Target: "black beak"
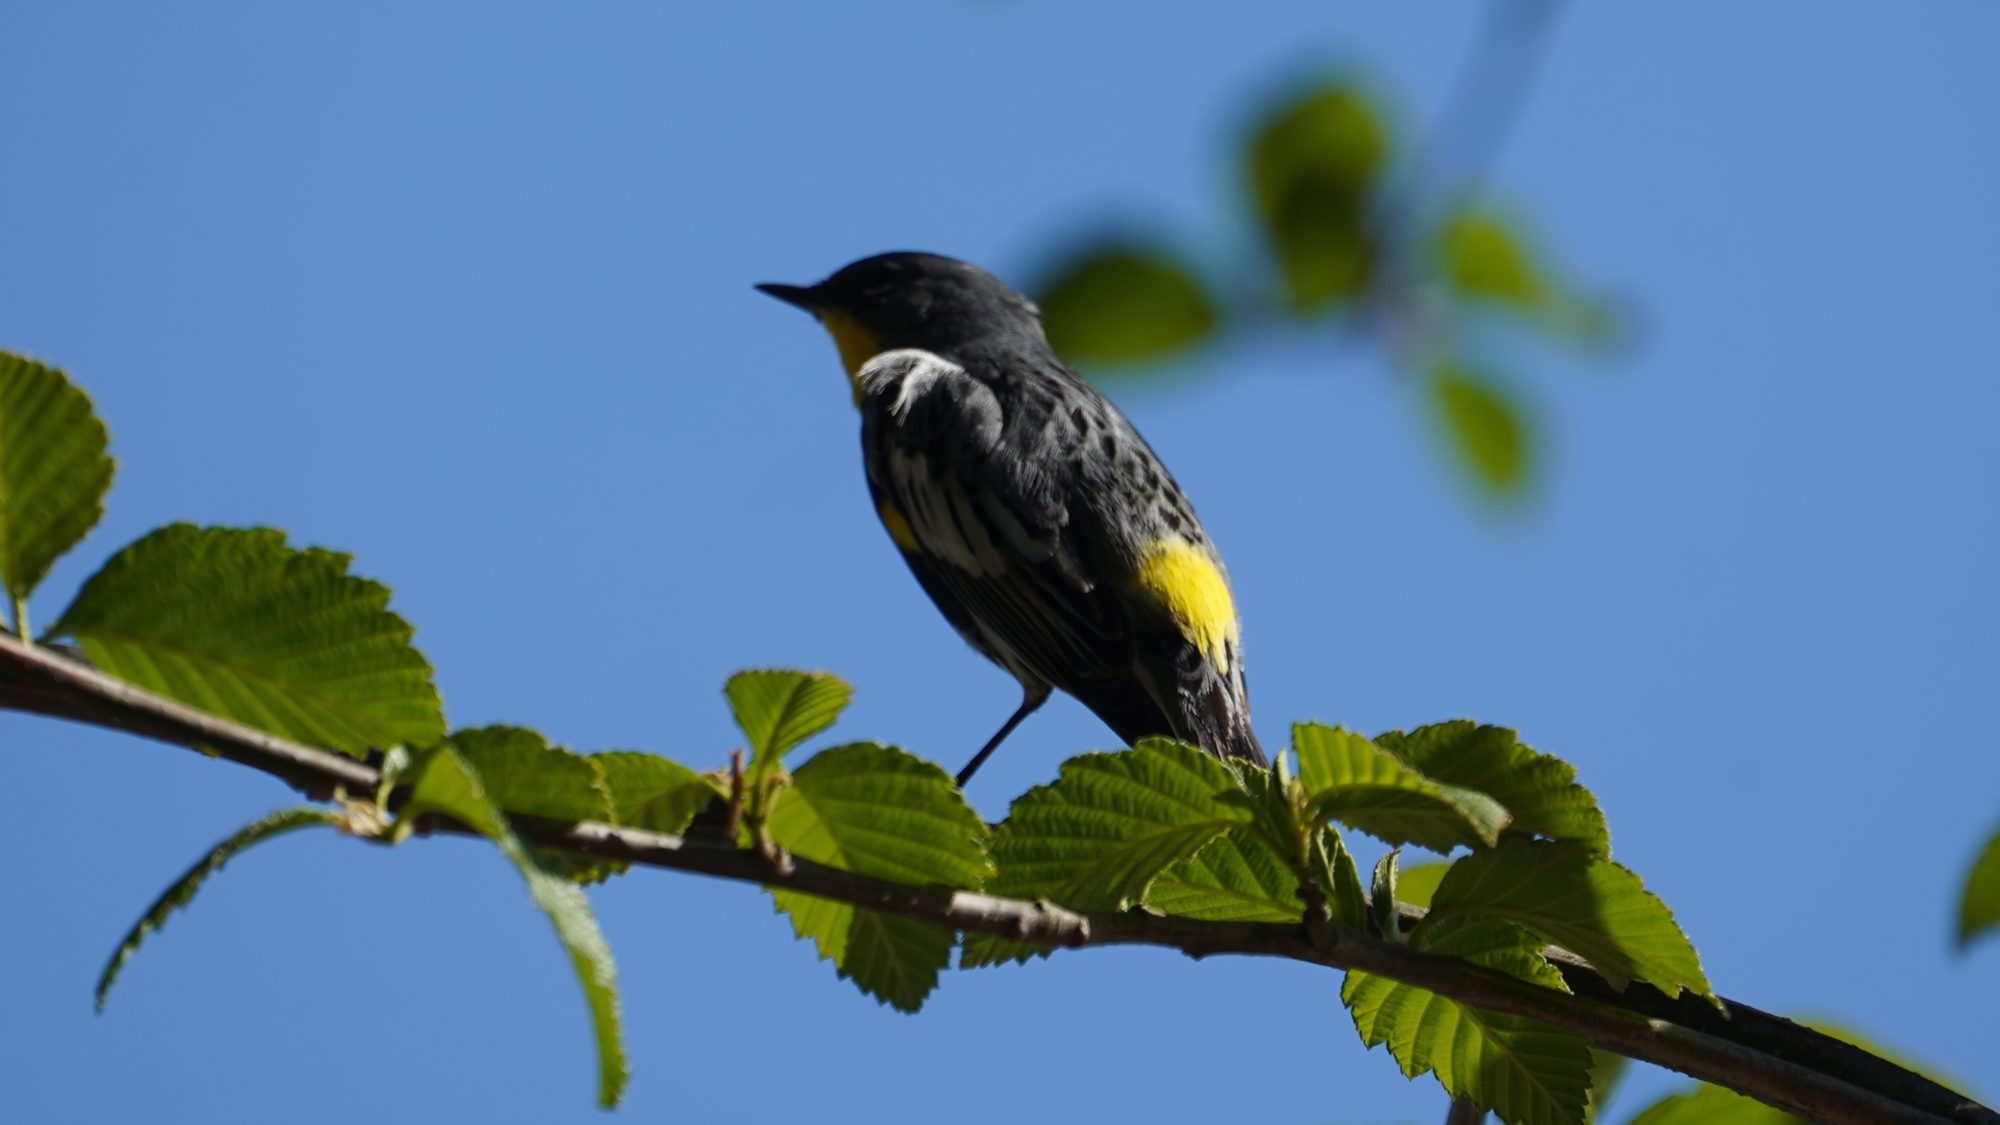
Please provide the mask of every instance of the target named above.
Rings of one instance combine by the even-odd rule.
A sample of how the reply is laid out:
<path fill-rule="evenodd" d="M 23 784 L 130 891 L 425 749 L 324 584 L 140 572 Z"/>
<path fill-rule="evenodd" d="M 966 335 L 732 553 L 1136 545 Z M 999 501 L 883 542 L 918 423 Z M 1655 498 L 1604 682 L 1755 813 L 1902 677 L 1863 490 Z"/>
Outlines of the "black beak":
<path fill-rule="evenodd" d="M 754 287 L 764 293 L 784 302 L 809 312 L 816 311 L 816 287 L 805 287 L 779 283 L 759 283 Z"/>

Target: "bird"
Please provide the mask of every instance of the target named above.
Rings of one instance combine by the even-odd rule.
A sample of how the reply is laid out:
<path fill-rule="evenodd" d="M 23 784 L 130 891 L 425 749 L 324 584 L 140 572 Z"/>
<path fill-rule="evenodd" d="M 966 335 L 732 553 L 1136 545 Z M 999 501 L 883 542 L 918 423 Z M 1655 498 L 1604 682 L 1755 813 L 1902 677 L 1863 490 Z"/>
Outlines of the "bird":
<path fill-rule="evenodd" d="M 1222 559 L 1184 492 L 1131 422 L 1102 394 L 1063 363 L 1047 341 L 1036 304 L 997 277 L 970 263 L 931 253 L 896 251 L 854 261 L 812 286 L 762 282 L 759 291 L 811 313 L 831 335 L 858 407 L 866 482 L 878 518 L 924 592 L 968 645 L 1019 681 L 1023 701 L 955 778 L 961 789 L 1005 739 L 1058 689 L 1077 699 L 1128 744 L 1163 735 L 1198 745 L 1220 758 L 1268 766 L 1251 724 L 1238 615 Z"/>

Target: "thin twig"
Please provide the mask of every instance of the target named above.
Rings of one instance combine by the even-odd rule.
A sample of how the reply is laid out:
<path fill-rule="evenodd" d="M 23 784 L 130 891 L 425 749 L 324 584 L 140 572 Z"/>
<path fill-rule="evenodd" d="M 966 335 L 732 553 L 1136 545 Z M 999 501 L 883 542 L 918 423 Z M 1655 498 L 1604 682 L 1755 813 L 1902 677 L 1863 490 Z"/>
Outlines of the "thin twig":
<path fill-rule="evenodd" d="M 1455 960 L 1337 928 L 1329 945 L 1315 943 L 1303 924 L 1204 921 L 1141 911 L 1085 914 L 1050 903 L 1008 899 L 974 892 L 907 886 L 831 868 L 781 852 L 768 857 L 725 841 L 688 838 L 595 822 L 564 823 L 516 818 L 522 837 L 553 850 L 791 889 L 957 929 L 1070 947 L 1142 944 L 1177 949 L 1195 956 L 1228 953 L 1279 957 L 1384 976 L 1481 1008 L 1532 1018 L 1632 1057 L 1682 1071 L 1814 1119 L 1844 1123 L 1960 1121 L 2000 1125 L 2000 1115 L 1881 1059 L 1812 1031 L 1725 1001 L 1735 1020 L 1716 1015 L 1704 1000 L 1669 1000 L 1642 985 L 1617 993 L 1582 961 L 1566 956 L 1558 962 L 1575 996 Z M 336 792 L 373 792 L 380 780 L 373 766 L 222 720 L 108 677 L 61 655 L 0 636 L 0 706 L 65 718 L 202 750 L 279 777 L 310 797 L 332 799 Z M 471 832 L 444 819 L 424 818 L 418 831 Z M 1800 1060 L 1828 1059 L 1824 1067 Z"/>

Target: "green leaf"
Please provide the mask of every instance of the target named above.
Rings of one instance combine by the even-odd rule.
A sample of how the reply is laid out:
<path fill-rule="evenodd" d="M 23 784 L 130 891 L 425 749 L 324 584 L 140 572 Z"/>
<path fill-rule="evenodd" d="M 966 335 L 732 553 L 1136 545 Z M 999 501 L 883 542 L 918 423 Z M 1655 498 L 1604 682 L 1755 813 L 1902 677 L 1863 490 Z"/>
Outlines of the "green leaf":
<path fill-rule="evenodd" d="M 1452 864 L 1445 862 L 1430 862 L 1410 866 L 1399 871 L 1397 895 L 1400 902 L 1428 909 L 1436 888 Z"/>
<path fill-rule="evenodd" d="M 1578 844 L 1511 837 L 1494 849 L 1477 851 L 1455 862 L 1438 887 L 1430 912 L 1417 929 L 1418 935 L 1456 916 L 1476 916 L 1514 923 L 1586 959 L 1617 990 L 1633 978 L 1649 981 L 1670 997 L 1685 988 L 1704 996 L 1712 995 L 1694 950 L 1664 904 L 1644 888 L 1637 876 L 1619 865 L 1596 858 Z"/>
<path fill-rule="evenodd" d="M 799 857 L 846 870 L 911 885 L 977 889 L 991 872 L 984 848 L 985 827 L 941 768 L 896 749 L 866 742 L 822 750 L 792 773 L 791 784 L 777 792 L 769 812 L 768 829 L 773 841 Z M 788 891 L 773 891 L 777 907 L 791 915 L 797 936 L 813 938 L 822 958 L 833 960 L 840 976 L 901 1011 L 914 1012 L 933 988 L 956 940 L 952 931 L 925 922 Z"/>
<path fill-rule="evenodd" d="M 1399 850 L 1393 849 L 1378 860 L 1372 875 L 1369 896 L 1374 932 L 1390 940 L 1400 940 L 1397 886 L 1398 879 L 1397 866 Z"/>
<path fill-rule="evenodd" d="M 1440 274 L 1458 293 L 1527 315 L 1536 325 L 1579 344 L 1601 344 L 1616 338 L 1619 318 L 1600 302 L 1578 295 L 1553 282 L 1524 237 L 1502 216 L 1474 208 L 1463 208 L 1449 215 L 1439 227 L 1436 246 Z"/>
<path fill-rule="evenodd" d="M 1254 129 L 1248 146 L 1247 165 L 1251 204 L 1280 270 L 1289 304 L 1296 311 L 1313 311 L 1359 293 L 1368 284 L 1375 261 L 1370 231 L 1370 207 L 1387 149 L 1386 130 L 1374 106 L 1356 87 L 1330 83 L 1310 88 L 1271 114 Z"/>
<path fill-rule="evenodd" d="M 0 579 L 9 597 L 18 635 L 31 635 L 24 617 L 26 600 L 54 562 L 100 521 L 115 462 L 107 455 L 108 436 L 87 395 L 58 370 L 0 350 Z"/>
<path fill-rule="evenodd" d="M 994 893 L 1014 897 L 1045 897 L 1080 910 L 1125 909 L 1141 901 L 1149 884 L 1164 868 L 1193 857 L 1225 830 L 1249 822 L 1248 814 L 1219 798 L 1239 789 L 1230 769 L 1199 748 L 1163 740 L 1149 740 L 1138 750 L 1081 754 L 1062 764 L 1057 782 L 1030 790 L 1012 804 L 1008 818 L 995 831 L 992 850 L 998 872 L 991 884 Z"/>
<path fill-rule="evenodd" d="M 614 961 L 583 892 L 511 830 L 499 805 L 488 795 L 477 772 L 456 749 L 446 743 L 427 753 L 414 768 L 415 781 L 402 815 L 409 818 L 428 813 L 443 813 L 493 840 L 522 876 L 532 901 L 548 916 L 583 989 L 590 1014 L 599 1058 L 599 1104 L 609 1109 L 618 1103 L 628 1074 L 620 1033 L 619 1002 Z"/>
<path fill-rule="evenodd" d="M 1361 886 L 1358 868 L 1337 831 L 1329 825 L 1320 825 L 1314 831 L 1315 856 L 1320 868 L 1320 877 L 1330 888 L 1328 897 L 1334 920 L 1339 924 L 1355 931 L 1364 930 L 1367 923 L 1369 904 Z M 1391 931 L 1395 925 L 1392 912 Z"/>
<path fill-rule="evenodd" d="M 669 834 L 683 833 L 696 813 L 720 793 L 716 785 L 708 777 L 664 757 L 637 751 L 611 751 L 594 754 L 588 759 L 597 765 L 612 799 L 614 823 Z"/>
<path fill-rule="evenodd" d="M 1471 209 L 1460 209 L 1447 217 L 1438 231 L 1438 253 L 1445 278 L 1462 293 L 1498 302 L 1534 308 L 1551 299 L 1552 290 L 1545 282 L 1531 254 L 1515 231 L 1499 216 Z"/>
<path fill-rule="evenodd" d="M 530 729 L 510 726 L 492 726 L 454 731 L 448 740 L 475 770 L 489 798 L 508 813 L 561 821 L 612 821 L 614 813 L 610 796 L 597 761 L 550 745 L 542 735 Z M 545 864 L 577 882 L 594 883 L 624 872 L 630 865 L 623 862 L 562 854 L 544 854 Z"/>
<path fill-rule="evenodd" d="M 1341 994 L 1367 1047 L 1385 1042 L 1407 1078 L 1431 1072 L 1450 1095 L 1466 1097 L 1515 1125 L 1582 1125 L 1589 1094 L 1591 1055 L 1585 1040 L 1523 1018 L 1469 1007 L 1425 990 L 1359 972 L 1350 972 Z"/>
<path fill-rule="evenodd" d="M 1145 904 L 1169 914 L 1218 921 L 1298 922 L 1305 908 L 1297 893 L 1298 878 L 1260 833 L 1240 827 L 1227 830 L 1193 857 L 1168 866 L 1154 880 L 1145 894 Z"/>
<path fill-rule="evenodd" d="M 1013 803 L 1008 818 L 995 829 L 990 852 L 998 870 L 987 887 L 994 894 L 1018 898 L 1046 898 L 1079 910 L 1123 910 L 1145 899 L 1152 883 L 1163 871 L 1196 857 L 1228 829 L 1250 822 L 1250 812 L 1224 798 L 1242 793 L 1235 772 L 1199 748 L 1165 739 L 1146 739 L 1133 751 L 1088 753 L 1066 760 L 1055 783 L 1030 790 Z M 1047 952 L 1041 948 L 982 935 L 968 939 L 960 966 L 985 965 Z"/>
<path fill-rule="evenodd" d="M 1628 1069 L 1627 1057 L 1592 1046 L 1591 1084 L 1590 1099 L 1586 1114 L 1586 1122 L 1594 1122 L 1598 1120 Z"/>
<path fill-rule="evenodd" d="M 830 674 L 783 669 L 757 669 L 738 672 L 728 680 L 724 689 L 736 720 L 748 740 L 752 756 L 748 774 L 759 778 L 778 766 L 784 754 L 807 738 L 830 726 L 851 699 L 852 687 Z"/>
<path fill-rule="evenodd" d="M 448 740 L 475 770 L 488 798 L 508 813 L 561 821 L 613 821 L 615 814 L 611 795 L 595 758 L 578 755 L 550 745 L 542 734 L 527 728 L 500 725 L 454 731 Z"/>
<path fill-rule="evenodd" d="M 1496 493 L 1517 493 L 1527 482 L 1529 462 L 1529 438 L 1520 411 L 1508 395 L 1492 379 L 1459 365 L 1448 364 L 1437 367 L 1430 382 L 1433 409 L 1454 449 L 1477 483 Z"/>
<path fill-rule="evenodd" d="M 1087 248 L 1056 267 L 1036 289 L 1042 322 L 1050 344 L 1068 360 L 1133 362 L 1158 359 L 1211 336 L 1218 320 L 1212 302 L 1194 273 L 1164 249 L 1137 243 L 1115 242 Z"/>
<path fill-rule="evenodd" d="M 253 846 L 301 828 L 318 825 L 333 826 L 340 824 L 339 813 L 314 807 L 283 808 L 239 830 L 216 845 L 169 886 L 124 936 L 100 975 L 96 989 L 96 1010 L 104 1011 L 110 989 L 126 963 L 148 934 L 162 928 L 172 913 L 189 905 L 209 877 L 222 869 L 229 860 Z"/>
<path fill-rule="evenodd" d="M 1668 1096 L 1654 1103 L 1631 1120 L 1630 1125 L 1782 1125 L 1803 1121 L 1797 1117 L 1721 1087 L 1704 1084 L 1690 1091 Z"/>
<path fill-rule="evenodd" d="M 1375 744 L 1436 781 L 1485 793 L 1503 805 L 1512 817 L 1507 831 L 1578 842 L 1596 856 L 1609 855 L 1609 838 L 1604 817 L 1591 791 L 1576 783 L 1574 766 L 1522 744 L 1512 730 L 1459 720 L 1420 727 L 1407 734 L 1393 730 L 1376 736 Z"/>
<path fill-rule="evenodd" d="M 371 748 L 432 744 L 443 736 L 443 719 L 429 664 L 411 644 L 412 627 L 388 609 L 389 588 L 346 573 L 352 557 L 321 549 L 291 549 L 282 531 L 171 525 L 154 531 L 117 553 L 86 584 L 49 633 L 74 637 L 98 669 L 204 710 L 298 741 L 362 756 Z"/>
<path fill-rule="evenodd" d="M 1281 753 L 1274 758 L 1272 770 L 1234 771 L 1235 788 L 1221 792 L 1220 801 L 1248 814 L 1250 830 L 1262 835 L 1275 853 L 1284 858 L 1296 877 L 1301 877 L 1311 855 L 1313 834 L 1317 824 L 1306 815 L 1304 789 L 1290 772 L 1288 755 Z"/>
<path fill-rule="evenodd" d="M 1341 992 L 1365 1045 L 1386 1044 L 1407 1078 L 1431 1071 L 1448 1093 L 1469 1098 L 1516 1125 L 1581 1125 L 1590 1087 L 1591 1052 L 1585 1040 L 1532 1020 L 1473 1008 L 1417 987 L 1359 972 L 1349 972 Z M 1434 929 L 1426 948 L 1546 984 L 1555 971 L 1538 954 L 1539 941 L 1515 927 L 1474 920 Z"/>
<path fill-rule="evenodd" d="M 1434 925 L 1411 932 L 1411 945 L 1420 950 L 1460 958 L 1553 990 L 1568 993 L 1570 989 L 1559 971 L 1542 953 L 1543 943 L 1539 936 L 1517 925 L 1485 917 L 1459 915 L 1442 918 Z"/>
<path fill-rule="evenodd" d="M 2000 832 L 1996 832 L 1988 841 L 1967 876 L 1958 912 L 1957 947 L 1964 951 L 1975 941 L 1990 933 L 2000 922 Z"/>
<path fill-rule="evenodd" d="M 1293 748 L 1300 762 L 1300 780 L 1307 793 L 1308 808 L 1315 819 L 1330 817 L 1395 845 L 1412 844 L 1446 853 L 1457 846 L 1492 845 L 1509 821 L 1509 811 L 1483 792 L 1442 783 L 1423 774 L 1359 734 L 1314 723 L 1299 723 L 1293 729 Z"/>

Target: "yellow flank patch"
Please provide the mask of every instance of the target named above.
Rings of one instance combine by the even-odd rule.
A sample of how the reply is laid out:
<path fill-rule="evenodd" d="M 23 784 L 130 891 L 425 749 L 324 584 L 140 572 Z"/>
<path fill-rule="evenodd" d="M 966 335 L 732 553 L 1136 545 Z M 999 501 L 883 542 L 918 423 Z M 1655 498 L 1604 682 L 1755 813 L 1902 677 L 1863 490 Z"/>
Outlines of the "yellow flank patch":
<path fill-rule="evenodd" d="M 878 515 L 893 542 L 902 550 L 912 553 L 920 553 L 920 546 L 911 526 L 902 513 L 891 503 L 885 500 L 877 506 Z"/>
<path fill-rule="evenodd" d="M 833 338 L 843 365 L 850 379 L 855 402 L 860 404 L 862 392 L 858 377 L 861 368 L 882 350 L 877 336 L 866 328 L 852 315 L 838 309 L 826 309 L 817 313 L 822 324 Z"/>
<path fill-rule="evenodd" d="M 1229 666 L 1224 644 L 1237 636 L 1238 622 L 1231 592 L 1221 571 L 1202 550 L 1186 540 L 1172 537 L 1157 540 L 1148 547 L 1135 576 L 1135 584 L 1165 606 L 1182 633 L 1212 663 L 1226 672 Z"/>

